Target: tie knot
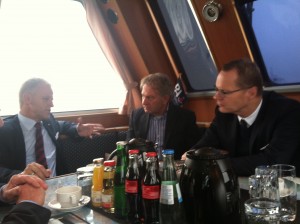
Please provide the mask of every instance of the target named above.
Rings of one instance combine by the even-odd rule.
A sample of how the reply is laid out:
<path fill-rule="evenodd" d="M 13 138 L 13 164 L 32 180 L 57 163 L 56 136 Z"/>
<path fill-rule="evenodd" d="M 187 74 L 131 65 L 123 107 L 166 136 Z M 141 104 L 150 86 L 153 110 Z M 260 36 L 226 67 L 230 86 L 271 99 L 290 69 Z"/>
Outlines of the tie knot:
<path fill-rule="evenodd" d="M 248 123 L 243 119 L 240 120 L 240 125 L 244 127 L 248 128 Z"/>
<path fill-rule="evenodd" d="M 35 126 L 34 124 L 35 128 L 41 128 L 41 122 L 36 122 Z"/>

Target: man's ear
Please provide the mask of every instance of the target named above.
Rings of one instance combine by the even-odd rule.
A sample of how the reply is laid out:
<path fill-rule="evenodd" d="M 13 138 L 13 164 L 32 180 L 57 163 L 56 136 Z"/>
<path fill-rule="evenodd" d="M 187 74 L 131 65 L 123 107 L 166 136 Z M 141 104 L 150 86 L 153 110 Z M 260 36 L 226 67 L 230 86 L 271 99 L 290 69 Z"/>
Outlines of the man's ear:
<path fill-rule="evenodd" d="M 171 100 L 171 97 L 167 95 L 166 95 L 164 96 L 163 97 L 163 98 L 166 104 L 170 102 L 169 101 Z"/>
<path fill-rule="evenodd" d="M 249 88 L 247 92 L 248 92 L 248 94 L 251 99 L 256 97 L 257 95 L 257 93 L 258 91 L 256 86 L 252 86 L 254 87 Z"/>
<path fill-rule="evenodd" d="M 30 93 L 24 93 L 22 97 L 24 105 L 25 104 L 27 104 L 31 102 L 31 97 L 32 97 Z"/>

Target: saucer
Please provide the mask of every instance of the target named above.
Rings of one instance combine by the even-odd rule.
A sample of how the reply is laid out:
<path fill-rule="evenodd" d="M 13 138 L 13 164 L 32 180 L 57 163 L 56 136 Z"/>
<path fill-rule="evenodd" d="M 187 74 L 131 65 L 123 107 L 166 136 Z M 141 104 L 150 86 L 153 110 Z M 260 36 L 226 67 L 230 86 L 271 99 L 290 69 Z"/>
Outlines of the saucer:
<path fill-rule="evenodd" d="M 81 208 L 87 204 L 89 203 L 90 199 L 90 197 L 88 196 L 83 195 L 82 198 L 83 200 L 82 201 L 78 203 L 78 205 L 73 207 L 67 208 L 61 208 L 61 206 L 59 202 L 58 203 L 56 199 L 51 200 L 48 204 L 49 207 L 53 209 L 58 211 L 69 212 L 77 210 Z"/>

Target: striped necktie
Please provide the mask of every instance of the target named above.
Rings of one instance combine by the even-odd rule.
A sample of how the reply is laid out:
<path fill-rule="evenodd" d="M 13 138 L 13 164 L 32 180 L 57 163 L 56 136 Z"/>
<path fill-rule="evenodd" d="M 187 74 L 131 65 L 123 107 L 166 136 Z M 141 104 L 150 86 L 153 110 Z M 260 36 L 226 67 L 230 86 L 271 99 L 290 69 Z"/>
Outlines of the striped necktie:
<path fill-rule="evenodd" d="M 44 150 L 44 146 L 43 137 L 42 133 L 41 122 L 37 122 L 35 125 L 36 131 L 36 139 L 35 148 L 36 162 L 42 165 L 47 169 L 47 163 Z"/>

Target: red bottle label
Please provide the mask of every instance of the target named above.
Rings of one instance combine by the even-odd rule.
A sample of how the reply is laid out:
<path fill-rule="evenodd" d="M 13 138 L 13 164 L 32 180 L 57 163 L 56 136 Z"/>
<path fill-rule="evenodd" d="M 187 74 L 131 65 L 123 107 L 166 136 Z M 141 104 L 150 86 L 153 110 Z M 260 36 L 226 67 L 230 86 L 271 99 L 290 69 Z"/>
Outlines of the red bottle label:
<path fill-rule="evenodd" d="M 125 192 L 128 193 L 138 193 L 138 180 L 126 180 L 125 183 Z"/>
<path fill-rule="evenodd" d="M 144 185 L 143 183 L 142 190 L 142 198 L 147 199 L 159 199 L 160 197 L 160 185 Z"/>
<path fill-rule="evenodd" d="M 113 197 L 112 195 L 108 195 L 102 194 L 102 207 L 105 208 L 112 208 L 113 206 L 114 201 L 113 203 Z"/>

